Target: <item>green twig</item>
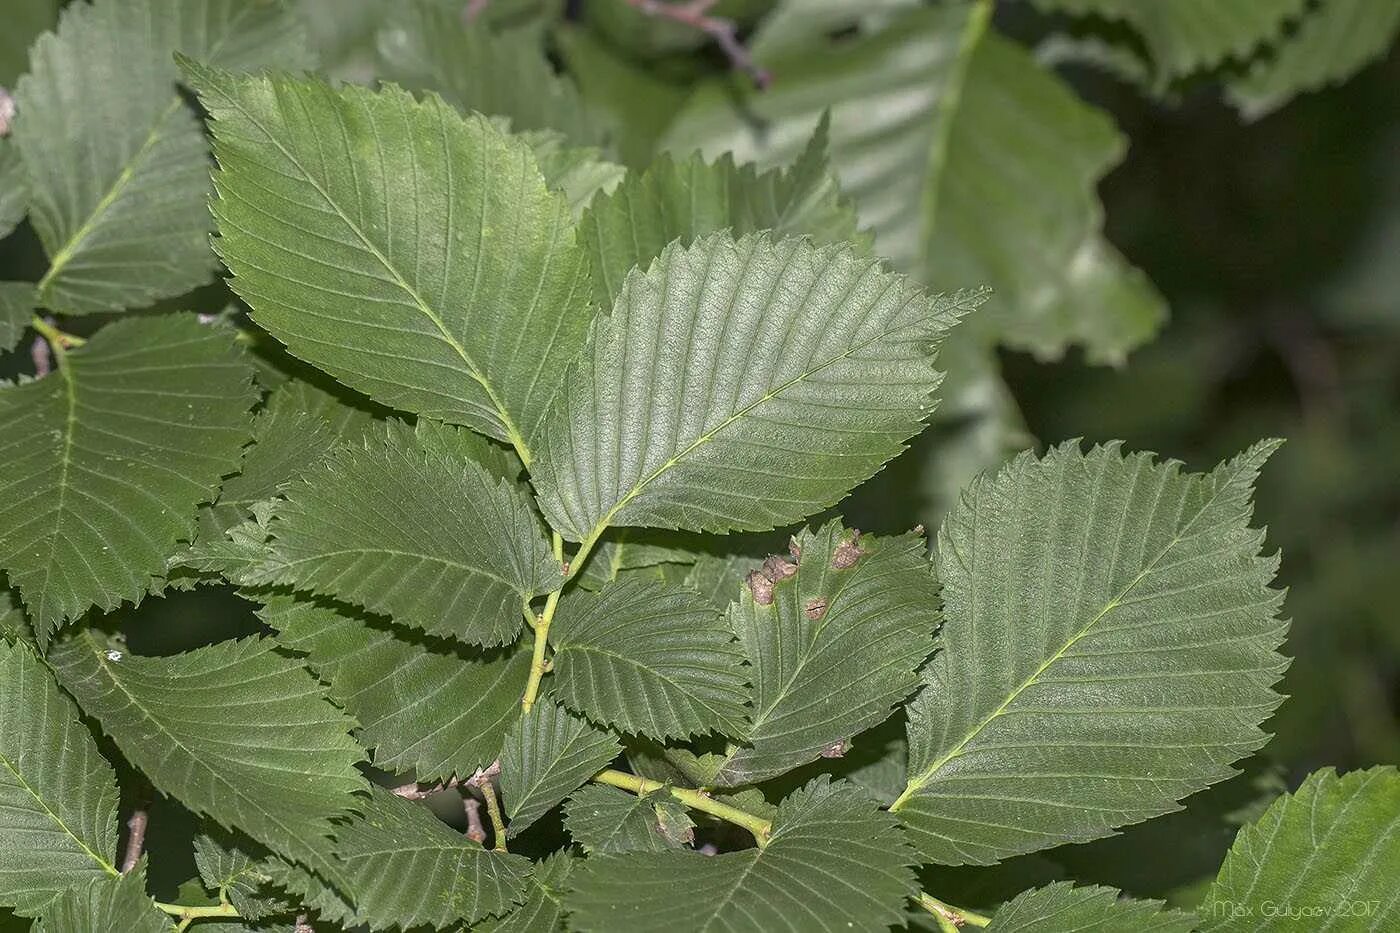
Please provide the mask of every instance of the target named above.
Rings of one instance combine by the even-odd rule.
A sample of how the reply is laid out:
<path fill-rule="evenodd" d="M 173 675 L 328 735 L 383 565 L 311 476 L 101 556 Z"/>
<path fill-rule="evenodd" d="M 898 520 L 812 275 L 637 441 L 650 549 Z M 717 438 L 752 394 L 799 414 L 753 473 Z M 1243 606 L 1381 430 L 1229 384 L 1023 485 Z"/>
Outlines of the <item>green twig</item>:
<path fill-rule="evenodd" d="M 240 916 L 237 910 L 233 905 L 226 903 L 210 906 L 179 905 L 155 901 L 155 906 L 165 913 L 177 918 L 180 923 L 179 929 L 183 929 L 196 919 L 213 918 L 235 918 Z"/>
<path fill-rule="evenodd" d="M 56 354 L 61 354 L 64 350 L 81 346 L 86 342 L 84 338 L 64 332 L 35 314 L 31 321 L 31 326 L 50 343 Z"/>
<path fill-rule="evenodd" d="M 960 929 L 965 926 L 984 927 L 989 926 L 990 918 L 965 909 L 952 906 L 922 891 L 919 896 L 915 899 L 919 906 L 934 916 L 938 921 L 941 929 L 945 931 Z"/>
<path fill-rule="evenodd" d="M 640 795 L 648 794 L 663 790 L 688 807 L 741 827 L 750 832 L 761 849 L 767 845 L 772 831 L 772 823 L 755 815 L 715 800 L 703 791 L 676 787 L 635 775 L 610 769 L 606 769 L 593 776 L 592 781 L 622 789 Z"/>
<path fill-rule="evenodd" d="M 543 676 L 552 668 L 547 658 L 547 649 L 549 629 L 564 587 L 576 574 L 583 564 L 597 538 L 596 534 L 585 542 L 569 561 L 565 569 L 564 578 L 559 587 L 548 595 L 542 611 L 533 624 L 534 632 L 534 641 L 531 666 L 522 702 L 522 710 L 528 714 L 537 699 Z M 564 546 L 562 536 L 556 532 L 551 536 L 554 558 L 564 566 Z"/>
<path fill-rule="evenodd" d="M 489 779 L 483 781 L 478 785 L 484 799 L 489 818 L 491 822 L 493 831 L 493 845 L 496 852 L 507 853 L 506 828 L 501 809 L 493 783 Z"/>

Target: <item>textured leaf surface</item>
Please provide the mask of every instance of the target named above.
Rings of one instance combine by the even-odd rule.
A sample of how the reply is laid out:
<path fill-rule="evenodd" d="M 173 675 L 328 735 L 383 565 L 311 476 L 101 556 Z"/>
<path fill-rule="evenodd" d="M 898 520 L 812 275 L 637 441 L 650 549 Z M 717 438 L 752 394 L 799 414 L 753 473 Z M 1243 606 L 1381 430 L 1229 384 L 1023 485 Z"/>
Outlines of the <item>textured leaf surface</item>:
<path fill-rule="evenodd" d="M 737 235 L 769 229 L 777 235 L 810 235 L 817 244 L 842 243 L 858 238 L 855 206 L 843 196 L 827 163 L 827 125 L 823 121 L 791 168 L 760 171 L 752 164 L 739 165 L 726 153 L 710 164 L 697 154 L 679 160 L 663 154 L 643 172 L 630 174 L 617 189 L 598 199 L 580 221 L 580 236 L 592 264 L 595 297 L 601 307 L 610 307 L 620 294 L 625 276 L 634 267 L 647 267 L 675 239 L 686 247 L 697 239 L 727 228 Z"/>
<path fill-rule="evenodd" d="M 1252 0 L 1248 3 L 1221 3 L 1214 0 L 1171 0 L 1167 2 L 1142 3 L 1135 0 L 1034 0 L 1038 7 L 1076 14 L 1090 14 L 1127 23 L 1138 31 L 1148 48 L 1162 82 L 1219 64 L 1230 58 L 1243 58 L 1260 45 L 1282 34 L 1286 24 L 1304 11 L 1308 0 Z"/>
<path fill-rule="evenodd" d="M 583 343 L 590 318 L 586 267 L 565 198 L 547 190 L 528 144 L 505 135 L 483 116 L 462 117 L 435 95 L 420 103 L 400 89 L 333 88 L 320 80 L 273 76 L 237 76 L 186 66 L 214 120 L 219 253 L 233 274 L 232 285 L 253 309 L 253 318 L 297 355 L 384 404 L 469 426 L 525 450 L 571 358 Z"/>
<path fill-rule="evenodd" d="M 549 634 L 555 648 L 552 688 L 558 699 L 570 708 L 622 730 L 658 738 L 685 737 L 712 731 L 732 737 L 746 732 L 748 686 L 743 653 L 723 615 L 692 591 L 635 580 L 608 585 L 599 594 L 576 591 L 563 600 Z"/>
<path fill-rule="evenodd" d="M 563 800 L 590 777 L 610 763 L 622 750 L 613 734 L 598 729 L 548 701 L 537 704 L 513 725 L 507 735 L 501 755 L 500 787 L 509 821 L 509 835 L 516 835 Z"/>
<path fill-rule="evenodd" d="M 1400 776 L 1394 767 L 1378 767 L 1338 776 L 1331 768 L 1313 773 L 1296 792 L 1279 798 L 1256 823 L 1240 831 L 1199 912 L 1202 931 L 1292 931 L 1303 921 L 1310 931 L 1374 931 L 1393 929 L 1400 920 L 1400 898 L 1396 895 L 1395 879 L 1400 876 Z"/>
<path fill-rule="evenodd" d="M 1400 4 L 1370 0 L 1328 0 L 1305 16 L 1294 34 L 1287 37 L 1271 55 L 1255 63 L 1245 76 L 1228 82 L 1228 96 L 1248 118 L 1256 119 L 1275 110 L 1302 92 L 1313 91 L 1341 82 L 1386 52 L 1394 42 L 1400 26 Z"/>
<path fill-rule="evenodd" d="M 195 864 L 202 883 L 209 892 L 221 898 L 227 898 L 245 920 L 256 921 L 270 914 L 289 911 L 294 905 L 272 895 L 268 886 L 269 877 L 263 860 L 248 853 L 230 833 L 219 833 L 197 835 L 193 842 Z"/>
<path fill-rule="evenodd" d="M 166 915 L 159 910 L 145 890 L 144 860 L 141 868 L 123 875 L 92 880 L 59 896 L 46 910 L 35 929 L 37 933 L 111 933 L 116 930 L 125 933 L 169 933 L 172 925 Z"/>
<path fill-rule="evenodd" d="M 899 268 L 939 288 L 989 285 L 996 296 L 969 325 L 1022 348 L 1053 356 L 1071 344 L 1083 344 L 1091 360 L 1115 362 L 1154 333 L 1166 314 L 1164 303 L 1139 272 L 1129 267 L 1100 234 L 1101 209 L 1094 190 L 1099 178 L 1123 156 L 1123 140 L 1105 116 L 1082 102 L 1064 82 L 986 26 L 985 4 L 956 4 L 907 12 L 871 35 L 787 51 L 764 62 L 783 79 L 765 92 L 736 94 L 729 81 L 701 87 L 668 133 L 666 145 L 674 151 L 732 152 L 735 159 L 771 165 L 793 157 L 828 107 L 831 113 L 831 161 L 843 187 L 858 204 L 861 225 L 875 232 L 877 251 Z"/>
<path fill-rule="evenodd" d="M 53 647 L 49 658 L 65 687 L 159 791 L 172 795 L 196 814 L 208 815 L 227 827 L 238 829 L 271 848 L 317 865 L 321 860 L 316 840 L 329 834 L 330 819 L 353 808 L 365 783 L 354 766 L 364 755 L 348 734 L 353 722 L 327 700 L 322 687 L 299 663 L 276 654 L 273 639 L 257 638 L 222 642 L 172 657 L 138 657 L 109 651 L 89 632 Z"/>
<path fill-rule="evenodd" d="M 588 784 L 569 797 L 565 810 L 565 825 L 574 841 L 590 854 L 604 855 L 633 851 L 661 852 L 682 847 L 692 834 L 693 826 L 684 806 L 665 792 L 643 795 L 635 795 L 610 786 Z"/>
<path fill-rule="evenodd" d="M 28 209 L 28 180 L 20 154 L 14 143 L 0 137 L 0 238 L 8 236 L 24 217 Z"/>
<path fill-rule="evenodd" d="M 591 857 L 574 871 L 565 900 L 573 925 L 582 932 L 625 930 L 648 933 L 724 930 L 733 933 L 769 933 L 778 929 L 836 933 L 840 931 L 883 931 L 901 922 L 904 899 L 917 890 L 909 866 L 914 860 L 893 819 L 855 786 L 820 779 L 782 801 L 768 847 L 712 856 L 681 852 L 643 853 Z"/>
<path fill-rule="evenodd" d="M 114 771 L 100 753 L 72 701 L 60 691 L 46 667 L 26 645 L 0 645 L 0 831 L 6 842 L 0 846 L 0 904 L 17 907 L 21 913 L 33 914 L 62 890 L 115 874 L 118 793 Z"/>
<path fill-rule="evenodd" d="M 467 777 L 496 759 L 507 729 L 517 719 L 529 665 L 528 651 L 484 658 L 465 655 L 459 647 L 416 638 L 409 632 L 326 605 L 280 595 L 269 597 L 260 617 L 279 633 L 278 640 L 287 647 L 306 654 L 306 661 L 326 685 L 330 696 L 358 722 L 357 736 L 372 750 L 376 766 L 395 773 L 412 771 L 419 781 L 444 780 L 454 776 Z"/>
<path fill-rule="evenodd" d="M 814 533 L 804 530 L 796 539 L 800 554 L 793 573 L 789 562 L 771 585 L 771 604 L 761 604 L 750 588 L 730 607 L 730 619 L 750 660 L 755 688 L 753 724 L 744 744 L 728 758 L 714 780 L 721 785 L 748 784 L 772 777 L 823 756 L 839 757 L 855 734 L 882 721 L 919 683 L 916 671 L 931 651 L 938 621 L 936 581 L 924 552 L 924 538 L 913 533 L 893 538 L 855 537 L 838 522 L 830 522 Z"/>
<path fill-rule="evenodd" d="M 1209 474 L 1182 474 L 1177 463 L 1157 464 L 1145 453 L 1123 457 L 1113 445 L 1082 454 L 1073 442 L 1053 449 L 1042 459 L 1024 454 L 1000 472 L 981 476 L 949 515 L 939 535 L 937 562 L 947 619 L 922 692 L 909 709 L 910 784 L 895 805 L 923 858 L 946 864 L 982 864 L 1066 842 L 1100 838 L 1118 827 L 1175 810 L 1179 799 L 1235 774 L 1230 765 L 1261 746 L 1268 737 L 1258 726 L 1282 700 L 1272 689 L 1287 663 L 1276 651 L 1287 625 L 1276 618 L 1283 594 L 1269 588 L 1278 560 L 1259 556 L 1263 534 L 1248 527 L 1253 482 L 1276 443 L 1260 444 Z"/>
<path fill-rule="evenodd" d="M 349 890 L 353 890 L 358 908 L 357 919 L 375 930 L 398 926 L 404 929 L 425 925 L 442 930 L 457 921 L 473 922 L 487 915 L 501 913 L 523 898 L 523 888 L 531 864 L 521 856 L 490 851 L 438 820 L 428 808 L 376 788 L 363 814 L 336 828 L 336 855 L 346 862 Z"/>
<path fill-rule="evenodd" d="M 929 298 L 850 247 L 818 247 L 804 239 L 732 238 L 718 233 L 686 249 L 672 245 L 646 272 L 629 275 L 610 317 L 601 319 L 550 414 L 545 442 L 534 474 L 542 508 L 552 526 L 576 541 L 609 524 L 712 531 L 763 530 L 791 523 L 834 503 L 900 451 L 932 408 L 931 393 L 941 380 L 933 365 L 937 343 L 959 316 L 981 300 L 977 293 Z"/>
<path fill-rule="evenodd" d="M 987 930 L 991 933 L 1131 933 L 1191 933 L 1196 919 L 1190 914 L 1162 909 L 1161 902 L 1120 899 L 1120 892 L 1112 888 L 1099 886 L 1075 887 L 1068 883 L 1058 883 L 1024 892 L 997 910 Z"/>
<path fill-rule="evenodd" d="M 67 5 L 56 33 L 42 35 L 32 50 L 30 71 L 17 87 L 18 120 L 13 138 L 23 157 L 32 190 L 31 221 L 52 263 L 39 288 L 44 305 L 68 313 L 100 312 L 140 306 L 184 292 L 210 279 L 215 263 L 208 244 L 208 154 L 201 123 L 177 92 L 174 52 L 179 51 L 218 66 L 244 70 L 275 63 L 294 68 L 308 63 L 301 29 L 280 5 L 249 0 L 124 0 Z"/>
<path fill-rule="evenodd" d="M 278 583 L 356 603 L 410 627 L 479 644 L 496 645 L 511 642 L 522 625 L 521 607 L 528 599 L 557 585 L 563 575 L 528 499 L 519 487 L 496 477 L 479 464 L 456 457 L 445 447 L 396 430 L 382 439 L 367 440 L 362 447 L 342 449 L 288 489 L 271 525 L 273 553 L 262 582 Z"/>
<path fill-rule="evenodd" d="M 480 21 L 465 23 L 458 7 L 433 0 L 409 0 L 397 6 L 377 38 L 381 77 L 416 91 L 435 91 L 460 110 L 505 117 L 513 131 L 554 130 L 579 143 L 601 143 L 602 136 L 568 77 L 557 74 L 546 57 L 536 29 L 494 30 Z"/>
<path fill-rule="evenodd" d="M 30 322 L 33 312 L 36 307 L 36 294 L 32 284 L 25 282 L 0 282 L 0 353 L 5 353 L 17 346 Z"/>
<path fill-rule="evenodd" d="M 623 179 L 627 173 L 624 167 L 605 158 L 601 150 L 590 146 L 572 146 L 566 144 L 566 137 L 556 131 L 542 130 L 523 134 L 533 151 L 549 189 L 561 191 L 568 201 L 576 219 L 600 192 L 611 192 Z"/>
<path fill-rule="evenodd" d="M 93 605 L 109 611 L 125 600 L 138 602 L 152 579 L 194 530 L 196 504 L 213 498 L 221 476 L 237 470 L 242 446 L 250 437 L 251 370 L 235 347 L 231 331 L 199 325 L 191 314 L 120 321 L 100 330 L 86 345 L 63 355 L 57 371 L 35 382 L 0 390 L 0 460 L 8 465 L 0 480 L 0 562 L 23 597 L 41 637 Z"/>
<path fill-rule="evenodd" d="M 519 907 L 502 917 L 487 919 L 476 929 L 476 933 L 562 933 L 566 930 L 561 899 L 564 887 L 577 861 L 565 852 L 557 852 L 536 864 L 527 879 L 525 900 Z"/>

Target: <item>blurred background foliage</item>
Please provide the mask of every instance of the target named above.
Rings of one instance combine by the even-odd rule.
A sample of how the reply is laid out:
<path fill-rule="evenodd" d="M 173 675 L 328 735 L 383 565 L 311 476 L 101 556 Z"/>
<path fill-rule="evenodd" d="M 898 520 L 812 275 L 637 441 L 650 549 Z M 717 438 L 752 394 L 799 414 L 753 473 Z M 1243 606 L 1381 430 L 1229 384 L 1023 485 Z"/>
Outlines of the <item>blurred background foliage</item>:
<path fill-rule="evenodd" d="M 1400 2 L 1389 0 L 1005 0 L 999 3 L 895 0 L 723 0 L 690 8 L 733 24 L 754 65 L 738 69 L 707 32 L 630 0 L 295 0 L 325 70 L 346 81 L 394 80 L 509 119 L 516 130 L 557 131 L 560 145 L 592 147 L 589 163 L 640 172 L 662 151 L 784 166 L 804 149 L 823 115 L 829 115 L 830 164 L 881 256 L 936 291 L 989 284 L 996 294 L 944 349 L 945 399 L 929 432 L 841 509 L 864 529 L 892 531 L 936 523 L 966 479 L 1020 449 L 1078 437 L 1156 451 L 1203 470 L 1264 435 L 1289 439 L 1263 476 L 1256 514 L 1283 555 L 1293 658 L 1272 743 L 1241 777 L 1188 801 L 1187 810 L 1102 842 L 1021 858 L 994 869 L 939 870 L 970 907 L 985 907 L 1033 883 L 1069 876 L 1187 902 L 1215 869 L 1237 826 L 1280 789 L 1321 765 L 1349 768 L 1400 761 L 1400 211 Z M 138 652 L 168 654 L 253 625 L 246 606 L 222 591 L 202 589 L 149 600 L 115 619 Z M 13 86 L 33 37 L 57 21 L 58 0 L 6 2 L 0 36 L 0 85 Z M 874 788 L 901 753 L 897 728 L 859 739 L 848 765 Z M 37 279 L 45 264 L 33 234 L 23 230 L 0 250 L 0 279 Z M 215 313 L 232 299 L 214 284 L 174 303 Z M 0 361 L 4 376 L 33 371 L 24 346 Z"/>

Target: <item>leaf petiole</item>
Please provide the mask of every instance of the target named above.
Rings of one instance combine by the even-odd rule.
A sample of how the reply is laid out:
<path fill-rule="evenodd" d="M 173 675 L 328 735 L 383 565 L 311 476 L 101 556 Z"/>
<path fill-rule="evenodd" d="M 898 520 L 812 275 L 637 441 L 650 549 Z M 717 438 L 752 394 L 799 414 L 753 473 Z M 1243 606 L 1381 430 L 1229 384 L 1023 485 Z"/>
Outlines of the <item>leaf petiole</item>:
<path fill-rule="evenodd" d="M 615 787 L 640 795 L 665 790 L 674 798 L 692 809 L 705 813 L 748 830 L 753 836 L 760 849 L 768 844 L 772 831 L 771 822 L 733 806 L 715 800 L 703 791 L 676 787 L 657 781 L 607 768 L 590 778 L 597 783 Z"/>

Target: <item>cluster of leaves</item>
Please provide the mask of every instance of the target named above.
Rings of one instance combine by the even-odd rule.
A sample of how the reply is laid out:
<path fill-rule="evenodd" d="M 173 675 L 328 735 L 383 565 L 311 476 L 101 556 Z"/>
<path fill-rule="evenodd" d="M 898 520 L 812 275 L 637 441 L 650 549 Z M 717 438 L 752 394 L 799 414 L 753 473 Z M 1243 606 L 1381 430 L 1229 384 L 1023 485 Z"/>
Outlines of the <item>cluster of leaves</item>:
<path fill-rule="evenodd" d="M 349 74 L 291 7 L 257 0 L 100 0 L 75 3 L 28 47 L 12 134 L 0 142 L 0 219 L 6 232 L 26 217 L 49 261 L 41 280 L 0 284 L 5 350 L 35 330 L 55 369 L 0 389 L 0 634 L 0 902 L 45 930 L 288 929 L 299 926 L 521 930 L 880 930 L 914 920 L 1008 930 L 1259 929 L 1307 910 L 1340 928 L 1385 928 L 1400 909 L 1387 884 L 1400 870 L 1400 777 L 1393 769 L 1317 774 L 1243 828 L 1198 912 L 1063 882 L 1028 888 L 984 918 L 922 891 L 919 866 L 980 866 L 1092 839 L 1173 811 L 1263 746 L 1285 661 L 1275 558 L 1251 524 L 1253 483 L 1276 443 L 1266 441 L 1201 475 L 1119 446 L 1063 445 L 978 473 L 1010 443 L 990 351 L 999 344 L 1115 362 L 1154 332 L 1162 301 L 1102 236 L 1092 186 L 1123 148 L 1116 130 L 1017 44 L 989 27 L 990 5 L 778 3 L 758 25 L 752 51 L 785 80 L 736 102 L 725 76 L 695 80 L 665 120 L 631 114 L 679 92 L 608 55 L 609 5 L 589 5 L 592 29 L 554 34 L 578 88 L 544 57 L 538 29 L 552 14 L 512 2 L 465 26 L 455 5 L 424 0 L 371 11 L 373 85 L 336 82 L 307 68 Z M 941 394 L 989 408 L 1003 435 L 975 441 L 937 533 L 863 534 L 829 511 L 919 435 Z M 137 655 L 103 623 L 122 604 L 195 586 L 230 586 L 258 608 L 258 633 L 171 655 Z M 1144 19 L 1121 3 L 1045 4 L 1131 22 L 1162 73 L 1177 77 L 1243 52 L 1232 30 L 1254 29 L 1280 71 L 1344 3 L 1326 5 L 1280 39 L 1299 6 L 1211 30 L 1221 49 L 1193 45 L 1179 33 L 1201 10 Z M 198 819 L 194 883 L 176 905 L 151 899 L 136 828 L 118 856 L 119 798 L 144 781 Z M 221 262 L 240 305 L 207 317 L 159 306 L 213 280 Z M 419 802 L 439 789 L 465 800 L 466 835 Z M 570 841 L 541 859 L 532 846 L 555 822 Z M 918 283 L 996 286 L 931 294 Z"/>

